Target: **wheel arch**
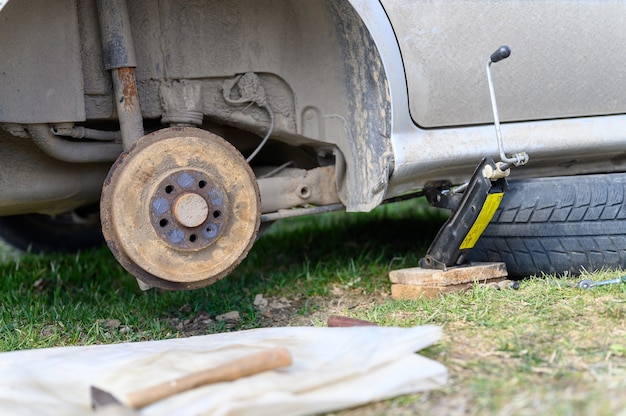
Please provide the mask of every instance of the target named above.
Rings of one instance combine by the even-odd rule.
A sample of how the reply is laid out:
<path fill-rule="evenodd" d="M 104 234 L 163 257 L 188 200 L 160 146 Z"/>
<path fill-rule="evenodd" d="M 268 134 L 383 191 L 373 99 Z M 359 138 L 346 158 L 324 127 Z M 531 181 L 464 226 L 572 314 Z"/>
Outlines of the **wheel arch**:
<path fill-rule="evenodd" d="M 316 148 L 337 146 L 337 184 L 340 196 L 349 211 L 369 211 L 382 202 L 392 167 L 390 92 L 386 74 L 378 49 L 359 14 L 348 0 L 300 1 L 263 0 L 252 2 L 239 1 L 175 2 L 161 2 L 157 17 L 147 2 L 129 2 L 132 26 L 144 29 L 134 31 L 138 63 L 137 73 L 144 117 L 161 117 L 163 112 L 162 84 L 176 80 L 204 82 L 203 89 L 213 93 L 203 93 L 203 110 L 205 117 L 263 135 L 267 125 L 265 115 L 261 110 L 251 118 L 233 110 L 221 99 L 223 80 L 251 72 L 259 75 L 267 92 L 268 99 L 277 112 L 276 125 L 272 138 L 294 145 L 306 144 Z M 187 3 L 196 11 L 180 6 Z M 156 43 L 157 33 L 162 37 Z"/>
<path fill-rule="evenodd" d="M 334 2 L 330 1 L 326 3 L 336 17 L 335 23 L 340 42 L 341 55 L 343 59 L 343 68 L 342 81 L 349 100 L 347 115 L 353 129 L 349 142 L 339 146 L 346 159 L 346 180 L 338 183 L 344 183 L 347 189 L 340 193 L 348 199 L 348 210 L 366 211 L 372 209 L 381 202 L 387 189 L 387 182 L 393 170 L 393 153 L 391 145 L 391 104 L 388 78 L 378 49 L 369 31 L 355 8 L 347 2 Z"/>

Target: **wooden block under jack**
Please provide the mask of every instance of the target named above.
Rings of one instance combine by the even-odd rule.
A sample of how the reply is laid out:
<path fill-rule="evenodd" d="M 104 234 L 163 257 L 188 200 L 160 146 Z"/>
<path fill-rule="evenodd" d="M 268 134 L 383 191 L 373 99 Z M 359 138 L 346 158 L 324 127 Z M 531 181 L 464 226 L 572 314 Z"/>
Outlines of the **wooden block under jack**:
<path fill-rule="evenodd" d="M 450 267 L 445 270 L 416 268 L 410 268 L 391 271 L 389 275 L 392 283 L 392 299 L 415 299 L 422 297 L 427 299 L 438 297 L 445 293 L 468 290 L 474 283 L 487 283 L 498 282 L 506 279 L 508 275 L 505 263 L 471 263 L 466 266 Z"/>

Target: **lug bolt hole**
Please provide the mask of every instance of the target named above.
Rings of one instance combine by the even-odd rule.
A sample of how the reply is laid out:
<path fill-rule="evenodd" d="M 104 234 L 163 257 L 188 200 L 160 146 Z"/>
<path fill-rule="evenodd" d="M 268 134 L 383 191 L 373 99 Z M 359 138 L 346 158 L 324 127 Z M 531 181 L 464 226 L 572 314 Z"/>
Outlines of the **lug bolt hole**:
<path fill-rule="evenodd" d="M 165 187 L 165 191 L 167 194 L 171 194 L 174 190 L 174 186 L 170 185 L 168 185 Z"/>
<path fill-rule="evenodd" d="M 159 221 L 159 225 L 163 228 L 167 226 L 169 222 L 168 220 L 164 218 Z"/>
<path fill-rule="evenodd" d="M 197 236 L 195 234 L 191 234 L 189 238 L 189 241 L 193 243 L 194 242 L 197 240 Z"/>
<path fill-rule="evenodd" d="M 298 191 L 300 198 L 304 199 L 308 199 L 311 195 L 311 190 L 306 186 L 301 186 L 298 190 Z"/>
<path fill-rule="evenodd" d="M 217 210 L 212 213 L 214 214 L 212 214 L 215 219 L 219 218 L 221 215 L 222 214 L 221 211 Z"/>
<path fill-rule="evenodd" d="M 198 187 L 201 189 L 205 187 L 207 183 L 206 181 L 202 180 L 198 182 Z"/>

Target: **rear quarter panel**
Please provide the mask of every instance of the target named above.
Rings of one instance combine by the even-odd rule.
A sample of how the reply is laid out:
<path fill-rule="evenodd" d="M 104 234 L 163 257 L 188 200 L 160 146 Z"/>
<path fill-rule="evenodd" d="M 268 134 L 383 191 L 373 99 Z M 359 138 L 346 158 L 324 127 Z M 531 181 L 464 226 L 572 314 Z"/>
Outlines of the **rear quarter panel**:
<path fill-rule="evenodd" d="M 518 121 L 626 113 L 624 94 L 626 90 L 626 55 L 623 51 L 626 44 L 626 1 L 503 1 L 499 0 L 467 1 L 438 0 L 422 1 L 400 0 L 381 0 L 382 4 L 391 22 L 401 51 L 406 73 L 411 117 L 416 124 L 424 128 L 488 123 L 492 121 L 484 66 L 490 54 L 504 43 L 512 48 L 511 57 L 494 67 L 494 79 L 502 121 Z"/>

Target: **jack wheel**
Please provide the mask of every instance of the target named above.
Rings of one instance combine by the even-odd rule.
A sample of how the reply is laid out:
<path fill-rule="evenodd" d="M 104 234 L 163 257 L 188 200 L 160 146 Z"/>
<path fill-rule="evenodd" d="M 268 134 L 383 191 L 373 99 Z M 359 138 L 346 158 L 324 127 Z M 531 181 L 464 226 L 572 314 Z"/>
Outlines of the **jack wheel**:
<path fill-rule="evenodd" d="M 163 129 L 142 137 L 119 157 L 111 169 L 102 190 L 101 207 L 102 228 L 105 239 L 115 257 L 126 270 L 150 286 L 174 290 L 201 288 L 213 283 L 230 273 L 246 256 L 254 242 L 259 228 L 261 209 L 259 188 L 254 174 L 239 151 L 219 136 L 197 128 L 184 127 Z"/>

